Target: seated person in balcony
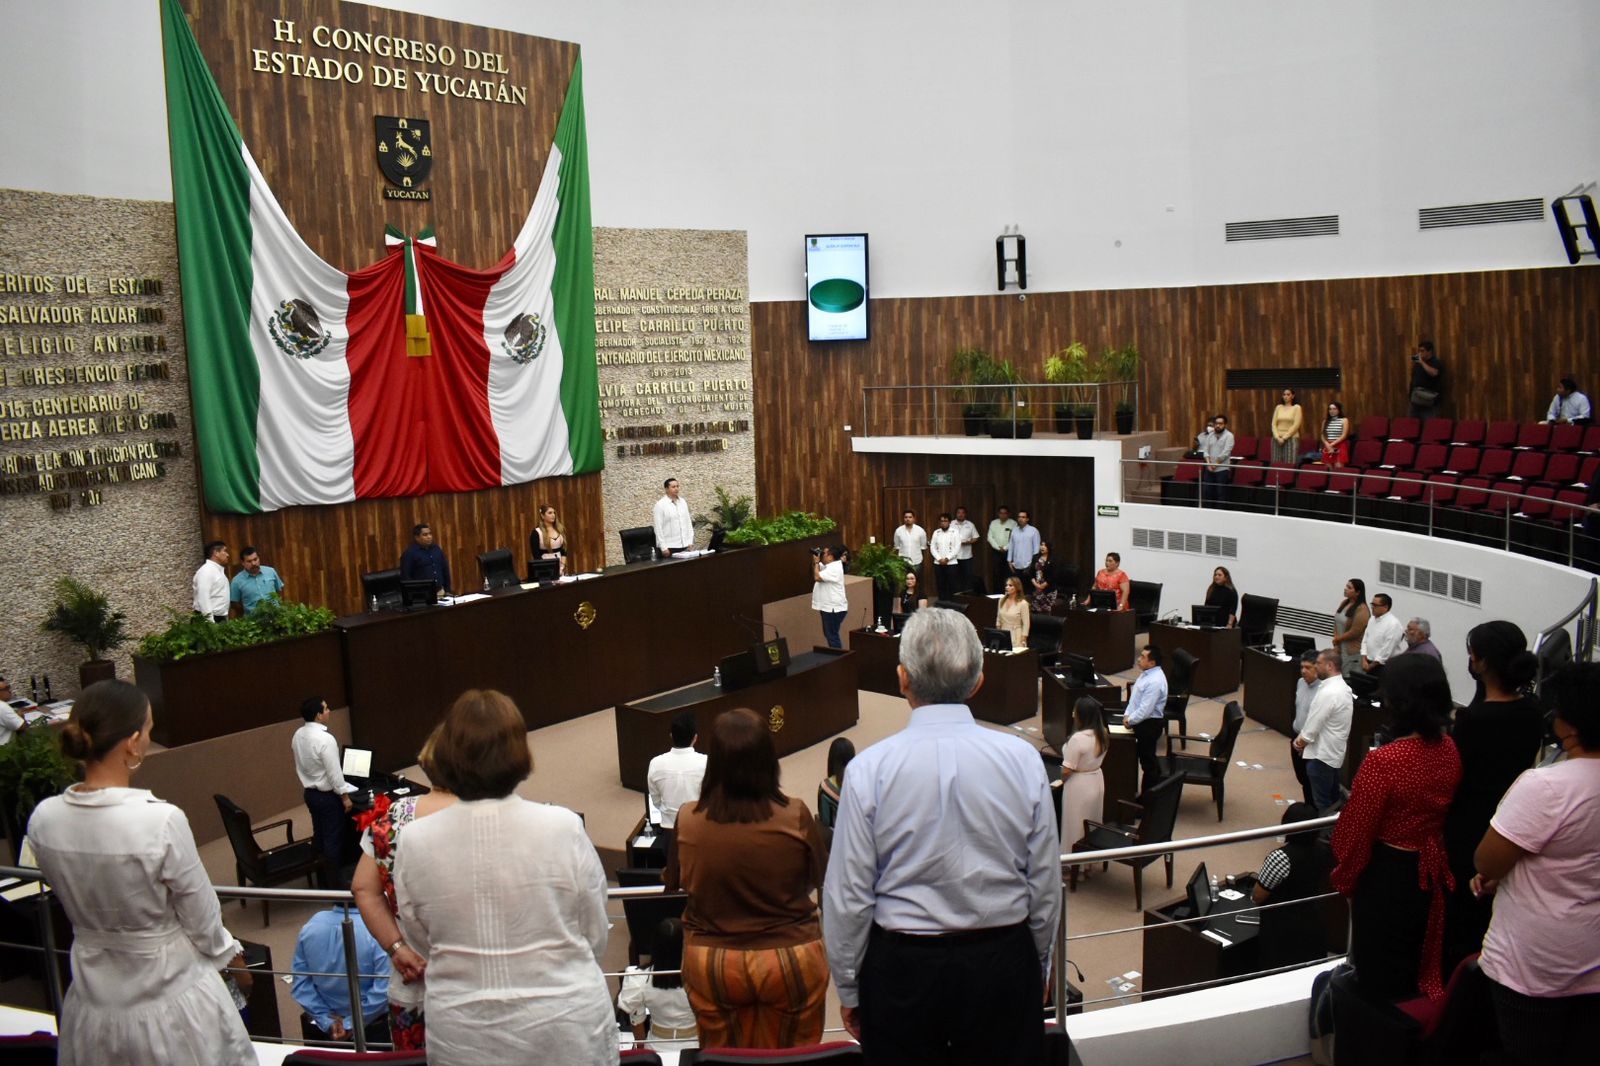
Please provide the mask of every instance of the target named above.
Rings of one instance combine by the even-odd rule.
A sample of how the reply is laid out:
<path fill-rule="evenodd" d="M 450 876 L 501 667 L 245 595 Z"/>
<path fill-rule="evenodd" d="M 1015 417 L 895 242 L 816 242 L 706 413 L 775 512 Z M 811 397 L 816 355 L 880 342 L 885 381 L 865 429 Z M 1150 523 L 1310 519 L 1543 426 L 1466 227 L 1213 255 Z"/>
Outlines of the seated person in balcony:
<path fill-rule="evenodd" d="M 1205 466 L 1201 473 L 1203 493 L 1206 503 L 1222 503 L 1225 487 L 1232 479 L 1231 457 L 1235 442 L 1234 436 L 1228 428 L 1228 419 L 1224 414 L 1217 414 L 1211 421 L 1207 429 L 1197 436 L 1197 445 L 1205 460 Z"/>
<path fill-rule="evenodd" d="M 1545 419 L 1545 423 L 1562 424 L 1589 425 L 1592 417 L 1591 403 L 1588 397 L 1580 391 L 1574 378 L 1567 375 L 1560 380 Z"/>
<path fill-rule="evenodd" d="M 1305 900 L 1329 891 L 1328 876 L 1332 866 L 1331 854 L 1316 831 L 1289 832 L 1282 846 L 1267 855 L 1258 873 L 1252 899 L 1259 906 Z M 1326 937 L 1318 901 L 1266 908 L 1260 912 L 1259 968 L 1267 969 L 1320 960 L 1327 954 Z M 1308 803 L 1290 803 L 1281 821 L 1285 827 L 1318 817 L 1318 810 Z"/>
<path fill-rule="evenodd" d="M 1216 567 L 1213 573 L 1213 582 L 1208 586 L 1204 601 L 1204 605 L 1221 608 L 1225 617 L 1225 625 L 1232 629 L 1237 623 L 1239 597 L 1231 578 L 1231 572 L 1226 567 Z"/>
<path fill-rule="evenodd" d="M 303 1011 L 301 1019 L 302 1036 L 307 1040 L 351 1042 L 354 1014 L 349 989 L 342 925 L 347 912 L 352 922 L 355 947 L 353 964 L 357 967 L 365 1038 L 370 1043 L 389 1043 L 388 999 L 389 963 L 385 951 L 367 929 L 359 913 L 337 903 L 331 908 L 317 912 L 300 930 L 293 955 L 291 995 Z"/>

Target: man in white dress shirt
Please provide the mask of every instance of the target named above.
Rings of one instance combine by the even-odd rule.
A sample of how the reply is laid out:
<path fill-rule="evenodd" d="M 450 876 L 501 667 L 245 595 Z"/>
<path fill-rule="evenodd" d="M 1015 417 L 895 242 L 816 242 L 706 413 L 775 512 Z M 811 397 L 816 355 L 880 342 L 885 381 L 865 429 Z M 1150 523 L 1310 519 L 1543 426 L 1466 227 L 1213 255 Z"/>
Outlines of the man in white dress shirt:
<path fill-rule="evenodd" d="M 928 546 L 928 539 L 925 530 L 917 523 L 914 511 L 908 509 L 903 512 L 902 524 L 894 529 L 892 540 L 896 554 L 906 561 L 911 570 L 918 573 L 919 582 L 925 577 L 921 573 L 924 552 Z"/>
<path fill-rule="evenodd" d="M 1371 674 L 1377 674 L 1391 657 L 1406 651 L 1405 626 L 1392 611 L 1392 600 L 1387 594 L 1378 593 L 1373 596 L 1370 603 L 1371 617 L 1361 643 L 1361 664 L 1364 671 Z"/>
<path fill-rule="evenodd" d="M 694 749 L 697 738 L 697 725 L 693 711 L 683 711 L 674 717 L 668 727 L 672 749 L 653 758 L 647 770 L 647 787 L 651 803 L 661 811 L 661 827 L 669 832 L 674 829 L 678 811 L 683 804 L 696 801 L 699 797 L 708 757 Z"/>
<path fill-rule="evenodd" d="M 1353 718 L 1353 695 L 1341 672 L 1341 660 L 1337 649 L 1326 649 L 1319 653 L 1316 669 L 1319 682 L 1313 695 L 1305 723 L 1293 742 L 1302 755 L 1315 807 L 1325 812 L 1336 803 L 1339 797 L 1340 778 Z"/>
<path fill-rule="evenodd" d="M 955 517 L 951 527 L 959 536 L 961 545 L 957 558 L 957 591 L 968 592 L 973 588 L 973 546 L 979 541 L 979 533 L 974 523 L 969 520 L 967 509 L 963 506 L 958 506 L 955 511 Z"/>
<path fill-rule="evenodd" d="M 958 571 L 958 562 L 961 545 L 960 534 L 952 528 L 951 515 L 942 512 L 939 517 L 939 527 L 931 536 L 930 553 L 933 558 L 937 590 L 939 599 L 949 600 L 959 590 Z"/>
<path fill-rule="evenodd" d="M 350 796 L 357 789 L 343 777 L 338 743 L 326 727 L 332 712 L 322 697 L 310 697 L 303 702 L 301 712 L 304 723 L 292 737 L 292 748 L 296 772 L 303 787 L 305 803 L 311 815 L 314 837 L 327 865 L 326 875 L 331 887 L 343 887 L 345 815 L 352 807 Z"/>
<path fill-rule="evenodd" d="M 226 621 L 229 615 L 230 591 L 226 568 L 230 558 L 227 543 L 215 539 L 204 546 L 204 560 L 192 578 L 194 611 L 216 623 Z"/>
<path fill-rule="evenodd" d="M 661 556 L 665 558 L 693 548 L 695 536 L 689 505 L 680 496 L 680 488 L 677 479 L 668 477 L 664 482 L 664 495 L 655 503 L 653 511 L 653 523 L 656 545 Z"/>

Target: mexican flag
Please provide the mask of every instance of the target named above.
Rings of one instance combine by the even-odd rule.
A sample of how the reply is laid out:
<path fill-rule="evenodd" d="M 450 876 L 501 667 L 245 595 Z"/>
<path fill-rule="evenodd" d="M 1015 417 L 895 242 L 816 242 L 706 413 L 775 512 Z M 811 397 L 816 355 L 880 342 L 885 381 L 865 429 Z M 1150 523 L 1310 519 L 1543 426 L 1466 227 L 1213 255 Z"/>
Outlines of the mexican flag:
<path fill-rule="evenodd" d="M 162 0 L 165 67 L 178 242 L 192 396 L 206 504 L 215 512 L 253 513 L 291 506 L 486 488 L 600 469 L 603 464 L 595 351 L 592 238 L 580 62 L 576 65 L 535 201 L 509 252 L 490 270 L 469 269 L 440 256 L 433 233 L 388 233 L 388 257 L 349 273 L 316 257 L 286 217 L 229 114 L 177 0 Z"/>

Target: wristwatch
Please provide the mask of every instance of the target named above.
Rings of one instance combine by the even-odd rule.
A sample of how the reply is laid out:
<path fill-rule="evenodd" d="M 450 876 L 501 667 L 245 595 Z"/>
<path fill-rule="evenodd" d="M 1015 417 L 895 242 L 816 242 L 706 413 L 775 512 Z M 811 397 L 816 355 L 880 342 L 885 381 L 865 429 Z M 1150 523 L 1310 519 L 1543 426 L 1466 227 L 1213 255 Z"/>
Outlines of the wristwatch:
<path fill-rule="evenodd" d="M 386 954 L 392 958 L 401 946 L 405 946 L 405 942 L 403 938 L 398 938 L 386 950 Z"/>

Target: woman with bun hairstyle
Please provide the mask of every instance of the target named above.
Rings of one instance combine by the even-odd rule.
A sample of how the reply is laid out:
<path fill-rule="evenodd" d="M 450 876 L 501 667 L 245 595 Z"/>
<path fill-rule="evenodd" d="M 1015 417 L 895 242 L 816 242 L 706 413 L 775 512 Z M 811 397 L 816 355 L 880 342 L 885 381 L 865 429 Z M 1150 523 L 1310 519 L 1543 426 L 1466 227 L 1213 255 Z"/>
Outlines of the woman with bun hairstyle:
<path fill-rule="evenodd" d="M 258 1059 L 220 974 L 243 949 L 223 926 L 217 896 L 199 859 L 189 823 L 181 810 L 129 785 L 149 746 L 152 718 L 149 701 L 137 687 L 116 679 L 93 683 L 81 694 L 61 735 L 62 751 L 84 765 L 84 781 L 37 805 L 26 832 L 40 868 L 73 924 L 72 981 L 61 1010 L 58 1062 L 71 1064 L 255 1064 Z"/>
<path fill-rule="evenodd" d="M 1545 733 L 1544 710 L 1530 691 L 1538 666 L 1521 629 L 1511 621 L 1499 620 L 1482 623 L 1468 632 L 1467 646 L 1469 672 L 1478 680 L 1478 692 L 1470 704 L 1456 712 L 1451 732 L 1462 762 L 1462 779 L 1453 798 L 1444 829 L 1446 847 L 1456 884 L 1448 913 L 1444 963 L 1447 976 L 1461 958 L 1478 951 L 1491 918 L 1491 899 L 1474 895 L 1469 884 L 1474 873 L 1474 851 L 1489 826 L 1490 818 L 1512 782 L 1536 762 Z"/>

